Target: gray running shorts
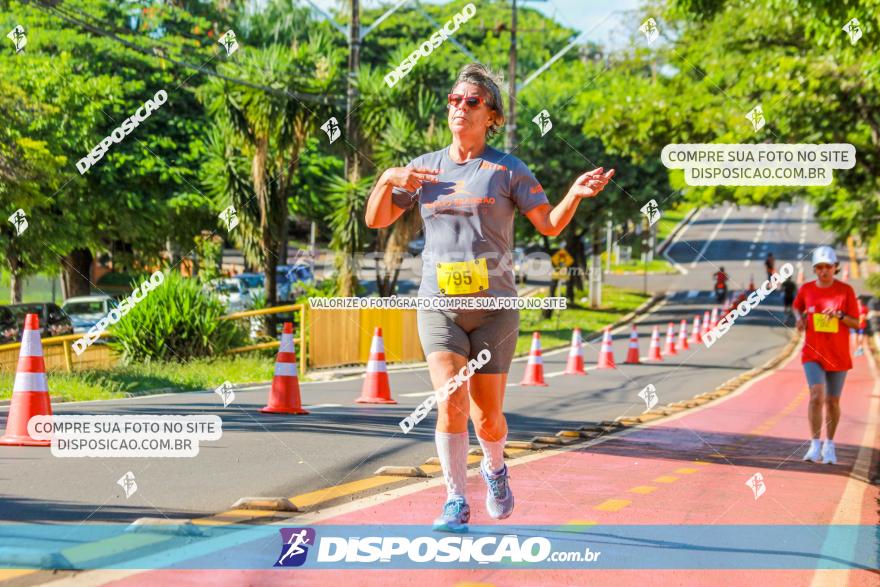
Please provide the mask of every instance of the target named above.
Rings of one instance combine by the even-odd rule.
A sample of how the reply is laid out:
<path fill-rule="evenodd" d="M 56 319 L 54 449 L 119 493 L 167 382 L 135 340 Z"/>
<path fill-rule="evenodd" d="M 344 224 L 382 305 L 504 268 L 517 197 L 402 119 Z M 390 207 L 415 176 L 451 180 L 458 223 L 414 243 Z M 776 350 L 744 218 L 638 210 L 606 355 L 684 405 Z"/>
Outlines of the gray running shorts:
<path fill-rule="evenodd" d="M 847 371 L 825 371 L 817 361 L 811 361 L 803 363 L 803 368 L 805 372 L 808 384 L 811 387 L 818 384 L 824 384 L 826 396 L 841 397 L 847 373 Z"/>
<path fill-rule="evenodd" d="M 490 361 L 480 369 L 478 373 L 495 374 L 508 374 L 515 350 L 519 329 L 519 310 L 513 309 L 456 311 L 429 309 L 417 311 L 417 320 L 420 339 L 426 357 L 431 353 L 436 351 L 456 353 L 468 359 L 476 359 L 479 352 L 487 348 L 491 353 Z"/>

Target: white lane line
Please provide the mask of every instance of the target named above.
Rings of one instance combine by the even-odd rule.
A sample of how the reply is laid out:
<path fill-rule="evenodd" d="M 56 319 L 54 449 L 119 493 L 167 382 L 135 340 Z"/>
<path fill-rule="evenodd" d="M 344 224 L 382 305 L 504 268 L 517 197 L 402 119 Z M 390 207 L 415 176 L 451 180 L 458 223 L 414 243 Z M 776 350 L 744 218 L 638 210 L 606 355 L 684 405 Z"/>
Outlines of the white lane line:
<path fill-rule="evenodd" d="M 322 408 L 341 407 L 343 406 L 340 404 L 318 404 L 316 405 L 307 405 L 302 407 L 307 410 L 318 409 Z"/>
<path fill-rule="evenodd" d="M 687 230 L 702 214 L 704 209 L 700 208 L 691 219 L 676 235 L 670 244 L 664 249 L 663 254 L 667 261 L 671 263 L 680 273 L 685 275 L 689 273 L 686 268 L 671 258 L 668 253 L 675 245 L 679 241 L 681 237 Z"/>
<path fill-rule="evenodd" d="M 691 269 L 695 267 L 715 238 L 732 212 L 733 210 L 733 206 L 729 206 L 726 212 L 717 226 L 693 261 L 690 265 Z"/>

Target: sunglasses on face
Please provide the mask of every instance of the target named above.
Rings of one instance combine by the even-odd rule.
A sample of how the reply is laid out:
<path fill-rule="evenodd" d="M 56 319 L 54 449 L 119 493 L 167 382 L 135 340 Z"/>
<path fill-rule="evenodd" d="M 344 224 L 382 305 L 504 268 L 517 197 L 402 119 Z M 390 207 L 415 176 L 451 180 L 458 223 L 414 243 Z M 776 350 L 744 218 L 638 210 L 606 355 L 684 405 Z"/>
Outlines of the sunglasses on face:
<path fill-rule="evenodd" d="M 827 264 L 816 264 L 814 267 L 815 270 L 828 270 L 833 269 L 833 265 Z"/>
<path fill-rule="evenodd" d="M 473 109 L 482 104 L 486 104 L 486 102 L 481 96 L 465 96 L 461 94 L 448 94 L 448 104 L 460 108 L 463 101 L 467 106 L 468 108 Z"/>

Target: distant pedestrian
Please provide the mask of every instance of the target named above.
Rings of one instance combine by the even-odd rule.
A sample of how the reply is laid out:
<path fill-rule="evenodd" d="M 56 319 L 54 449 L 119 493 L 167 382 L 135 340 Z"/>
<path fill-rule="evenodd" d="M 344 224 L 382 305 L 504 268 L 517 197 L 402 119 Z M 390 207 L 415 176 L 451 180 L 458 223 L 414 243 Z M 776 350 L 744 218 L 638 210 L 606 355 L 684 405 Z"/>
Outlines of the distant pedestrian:
<path fill-rule="evenodd" d="M 788 317 L 792 314 L 792 305 L 797 292 L 797 287 L 790 275 L 782 284 L 784 307 L 784 311 Z"/>

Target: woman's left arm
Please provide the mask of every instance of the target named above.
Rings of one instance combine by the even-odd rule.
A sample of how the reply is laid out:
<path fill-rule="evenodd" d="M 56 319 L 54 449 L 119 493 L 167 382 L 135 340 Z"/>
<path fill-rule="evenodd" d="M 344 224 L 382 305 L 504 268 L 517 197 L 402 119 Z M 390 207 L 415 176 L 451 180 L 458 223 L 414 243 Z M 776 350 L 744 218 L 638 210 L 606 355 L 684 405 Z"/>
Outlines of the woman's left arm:
<path fill-rule="evenodd" d="M 526 216 L 543 236 L 558 236 L 571 220 L 581 199 L 594 197 L 600 193 L 614 174 L 614 169 L 610 169 L 607 173 L 603 173 L 604 169 L 600 168 L 583 174 L 576 180 L 562 201 L 553 207 L 549 204 L 542 204 L 527 212 Z"/>

